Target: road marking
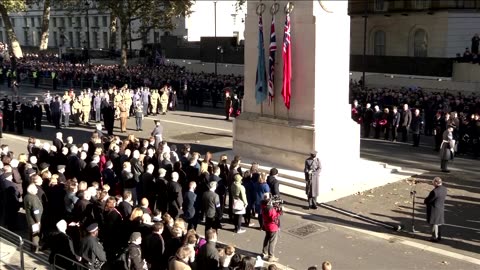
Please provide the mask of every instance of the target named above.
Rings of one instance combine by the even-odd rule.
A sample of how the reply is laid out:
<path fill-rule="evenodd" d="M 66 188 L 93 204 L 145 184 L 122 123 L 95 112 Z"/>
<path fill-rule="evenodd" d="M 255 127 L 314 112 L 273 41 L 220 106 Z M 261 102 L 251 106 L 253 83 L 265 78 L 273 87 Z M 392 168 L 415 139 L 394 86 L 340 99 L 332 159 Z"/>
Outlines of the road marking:
<path fill-rule="evenodd" d="M 405 238 L 401 236 L 386 234 L 388 233 L 383 233 L 375 232 L 358 228 L 351 227 L 338 224 L 333 224 L 336 226 L 342 227 L 342 228 L 355 231 L 361 233 L 389 241 L 395 239 L 395 243 L 397 243 L 412 247 L 417 248 L 421 250 L 445 256 L 455 259 L 468 262 L 473 264 L 480 265 L 480 259 L 449 251 L 431 246 L 430 244 L 425 244 L 412 241 Z M 284 209 L 286 213 L 291 213 L 299 215 L 308 216 L 312 216 L 312 214 L 299 211 L 287 208 Z"/>
<path fill-rule="evenodd" d="M 228 132 L 232 133 L 232 130 L 223 129 L 219 128 L 217 128 L 206 126 L 192 124 L 180 122 L 168 120 L 161 119 L 149 117 L 144 117 L 147 119 L 155 120 L 159 120 L 162 122 L 172 123 L 175 124 L 188 126 L 201 128 L 214 130 Z"/>

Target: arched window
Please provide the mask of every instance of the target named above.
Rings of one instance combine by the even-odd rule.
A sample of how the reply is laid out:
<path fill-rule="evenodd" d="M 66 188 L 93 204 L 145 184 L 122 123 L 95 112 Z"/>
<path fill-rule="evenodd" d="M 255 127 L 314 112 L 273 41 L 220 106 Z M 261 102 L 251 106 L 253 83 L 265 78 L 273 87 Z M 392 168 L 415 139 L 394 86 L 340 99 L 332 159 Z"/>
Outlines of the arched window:
<path fill-rule="evenodd" d="M 428 39 L 426 31 L 422 29 L 419 29 L 415 31 L 414 36 L 414 42 L 413 46 L 414 52 L 414 57 L 427 57 L 428 47 Z"/>
<path fill-rule="evenodd" d="M 379 56 L 383 56 L 385 55 L 386 47 L 386 35 L 384 31 L 379 30 L 374 33 L 374 55 Z"/>

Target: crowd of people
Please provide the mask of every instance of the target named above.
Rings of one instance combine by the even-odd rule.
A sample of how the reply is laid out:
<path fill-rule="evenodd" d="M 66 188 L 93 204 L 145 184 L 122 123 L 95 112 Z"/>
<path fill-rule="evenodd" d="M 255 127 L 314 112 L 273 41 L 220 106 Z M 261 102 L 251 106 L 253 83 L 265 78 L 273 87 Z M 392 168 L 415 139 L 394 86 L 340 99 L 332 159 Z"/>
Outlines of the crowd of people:
<path fill-rule="evenodd" d="M 92 65 L 53 60 L 57 58 L 52 55 L 44 55 L 28 54 L 23 58 L 18 60 L 14 70 L 7 64 L 0 69 L 0 80 L 3 84 L 6 79 L 8 87 L 12 87 L 16 83 L 21 85 L 23 81 L 32 80 L 35 87 L 39 87 L 40 79 L 51 79 L 52 90 L 56 92 L 59 87 L 72 88 L 79 88 L 82 81 L 90 83 L 89 86 L 96 86 L 106 89 L 114 87 L 120 88 L 127 83 L 132 88 L 144 87 L 154 89 L 159 89 L 166 85 L 170 86 L 179 93 L 185 103 L 202 107 L 208 99 L 214 108 L 222 102 L 225 89 L 231 89 L 237 93 L 241 99 L 243 95 L 243 77 L 239 76 L 208 73 L 197 73 L 188 71 L 183 67 L 168 62 L 153 67 L 144 65 L 130 65 L 122 69 L 117 65 Z"/>
<path fill-rule="evenodd" d="M 79 263 L 91 269 L 144 269 L 253 269 L 263 264 L 263 260 L 276 263 L 275 248 L 279 235 L 281 207 L 272 201 L 280 194 L 277 169 L 273 168 L 268 175 L 259 171 L 258 164 L 254 163 L 249 170 L 242 170 L 238 156 L 230 162 L 225 154 L 216 163 L 209 151 L 202 157 L 198 152 L 192 152 L 188 144 L 179 149 L 154 135 L 143 141 L 131 134 L 123 141 L 117 136 L 104 134 L 98 129 L 92 133 L 90 141 L 78 145 L 71 136 L 65 139 L 60 131 L 51 142 L 43 142 L 33 137 L 29 138 L 26 153 L 14 154 L 7 145 L 1 145 L 0 180 L 0 225 L 15 231 L 20 227 L 19 207 L 24 208 L 30 237 L 33 243 L 33 251 L 50 248 L 50 262 L 66 269 L 75 269 L 74 263 Z M 233 245 L 220 246 L 216 244 L 219 231 L 229 223 L 233 224 L 235 233 L 241 234 L 245 232 L 244 227 L 255 227 L 266 232 L 261 255 L 256 258 L 238 254 Z M 199 223 L 205 225 L 204 238 L 196 232 Z M 65 257 L 55 257 L 57 253 Z M 274 265 L 267 269 L 276 269 Z"/>
<path fill-rule="evenodd" d="M 443 154 L 442 147 L 453 140 L 455 146 L 452 148 L 456 155 L 471 154 L 478 159 L 480 153 L 480 96 L 473 94 L 466 94 L 459 92 L 455 94 L 447 92 L 430 92 L 417 89 L 366 89 L 353 85 L 351 90 L 352 110 L 352 118 L 362 126 L 362 137 L 369 138 L 373 133 L 373 138 L 378 139 L 407 142 L 411 133 L 413 146 L 419 146 L 421 135 L 431 136 L 435 137 L 433 149 Z M 400 132 L 401 138 L 397 137 Z M 447 171 L 443 166 L 442 170 Z"/>
<path fill-rule="evenodd" d="M 464 52 L 463 55 L 461 53 L 457 53 L 456 56 L 455 61 L 461 63 L 467 63 L 480 64 L 479 50 L 480 40 L 478 33 L 477 33 L 472 37 L 471 42 L 471 47 L 466 47 Z"/>

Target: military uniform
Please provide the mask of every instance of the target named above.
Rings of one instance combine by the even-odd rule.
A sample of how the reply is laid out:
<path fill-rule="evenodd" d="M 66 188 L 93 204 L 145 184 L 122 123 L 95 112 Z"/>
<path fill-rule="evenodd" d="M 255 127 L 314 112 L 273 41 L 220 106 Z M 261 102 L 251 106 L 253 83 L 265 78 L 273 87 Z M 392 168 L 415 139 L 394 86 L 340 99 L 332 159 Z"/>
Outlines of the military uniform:
<path fill-rule="evenodd" d="M 41 122 L 43 113 L 42 108 L 37 102 L 35 102 L 33 107 L 32 112 L 34 119 L 35 127 L 37 131 L 41 131 Z"/>
<path fill-rule="evenodd" d="M 85 265 L 90 269 L 97 270 L 101 269 L 102 265 L 107 261 L 106 254 L 102 245 L 99 241 L 97 237 L 89 235 L 81 240 L 80 249 L 80 254 L 82 258 Z"/>
<path fill-rule="evenodd" d="M 17 109 L 14 114 L 14 120 L 17 131 L 17 135 L 18 133 L 20 135 L 24 133 L 23 132 L 24 120 L 23 113 L 20 108 L 20 103 L 18 106 L 17 104 Z"/>
<path fill-rule="evenodd" d="M 80 118 L 82 106 L 78 98 L 73 102 L 72 107 L 72 111 L 75 124 L 75 125 L 79 125 L 80 123 Z"/>
<path fill-rule="evenodd" d="M 88 94 L 86 96 L 85 94 L 81 102 L 82 106 L 82 123 L 88 125 L 90 116 L 91 106 L 91 100 Z"/>
<path fill-rule="evenodd" d="M 317 205 L 317 197 L 320 192 L 320 178 L 319 180 L 321 169 L 321 165 L 320 161 L 316 156 L 316 152 L 312 152 L 311 156 L 305 160 L 305 165 L 304 169 L 306 184 L 306 192 L 308 199 L 309 207 L 315 209 L 317 208 L 316 203 Z"/>
<path fill-rule="evenodd" d="M 152 111 L 153 115 L 157 115 L 158 111 L 158 103 L 160 96 L 158 93 L 158 90 L 153 90 L 153 92 L 150 98 L 150 102 L 152 107 Z"/>
<path fill-rule="evenodd" d="M 167 93 L 168 91 L 166 87 L 165 87 L 160 98 L 161 108 L 162 114 L 165 115 L 167 111 L 168 105 L 168 101 L 169 97 Z"/>
<path fill-rule="evenodd" d="M 132 99 L 132 95 L 128 89 L 127 89 L 124 94 L 123 98 L 125 102 L 127 111 L 129 112 L 128 117 L 128 118 L 130 117 L 130 113 L 132 110 L 132 106 L 133 102 Z"/>
<path fill-rule="evenodd" d="M 127 110 L 125 102 L 121 102 L 119 106 L 120 115 L 120 124 L 121 132 L 124 133 L 126 132 L 126 128 L 127 120 L 129 112 Z"/>

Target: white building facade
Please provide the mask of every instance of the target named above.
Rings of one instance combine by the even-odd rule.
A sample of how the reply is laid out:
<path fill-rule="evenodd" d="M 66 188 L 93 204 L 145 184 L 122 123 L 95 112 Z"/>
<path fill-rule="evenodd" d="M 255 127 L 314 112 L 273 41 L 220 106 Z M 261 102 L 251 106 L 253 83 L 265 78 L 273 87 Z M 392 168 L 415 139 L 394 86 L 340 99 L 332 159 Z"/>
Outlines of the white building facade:
<path fill-rule="evenodd" d="M 475 33 L 480 33 L 480 14 L 476 9 L 479 1 L 444 1 L 410 0 L 400 1 L 368 0 L 366 51 L 366 55 L 385 56 L 432 57 L 447 58 L 452 58 L 458 53 L 463 53 L 466 47 L 471 47 L 471 39 Z M 351 55 L 363 55 L 364 29 L 364 1 L 352 1 L 350 6 L 351 24 Z"/>

